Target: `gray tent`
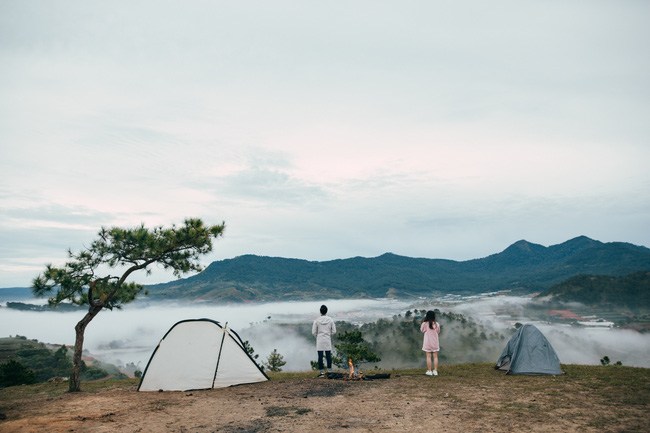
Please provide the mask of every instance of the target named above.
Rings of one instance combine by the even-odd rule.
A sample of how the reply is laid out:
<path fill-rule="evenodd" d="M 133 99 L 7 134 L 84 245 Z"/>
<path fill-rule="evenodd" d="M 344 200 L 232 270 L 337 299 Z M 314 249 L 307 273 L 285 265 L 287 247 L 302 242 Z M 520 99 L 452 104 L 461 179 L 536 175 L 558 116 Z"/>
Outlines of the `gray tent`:
<path fill-rule="evenodd" d="M 533 325 L 527 324 L 520 327 L 508 342 L 502 353 L 496 363 L 495 368 L 506 371 L 507 374 L 541 374 L 558 375 L 563 374 L 557 354 L 551 345 L 542 333 Z"/>

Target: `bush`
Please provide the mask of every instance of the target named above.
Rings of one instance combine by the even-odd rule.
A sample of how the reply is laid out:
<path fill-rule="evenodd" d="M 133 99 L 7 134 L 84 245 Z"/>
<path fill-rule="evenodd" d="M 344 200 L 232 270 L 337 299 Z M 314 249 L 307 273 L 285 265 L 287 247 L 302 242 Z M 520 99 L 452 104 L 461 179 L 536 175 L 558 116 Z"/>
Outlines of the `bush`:
<path fill-rule="evenodd" d="M 81 371 L 81 378 L 84 380 L 92 380 L 104 378 L 108 377 L 109 373 L 102 369 L 97 367 L 89 366 L 82 360 L 80 369 Z"/>
<path fill-rule="evenodd" d="M 36 382 L 36 378 L 34 372 L 20 363 L 12 359 L 4 364 L 0 365 L 0 387 L 5 387 L 26 384 L 32 384 Z"/>

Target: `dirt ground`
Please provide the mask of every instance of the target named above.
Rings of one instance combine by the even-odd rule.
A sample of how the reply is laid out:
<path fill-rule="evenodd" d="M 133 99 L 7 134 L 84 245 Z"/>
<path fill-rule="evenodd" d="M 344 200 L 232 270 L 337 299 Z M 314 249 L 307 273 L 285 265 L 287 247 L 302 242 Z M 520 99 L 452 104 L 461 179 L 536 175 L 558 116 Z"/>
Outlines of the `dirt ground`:
<path fill-rule="evenodd" d="M 0 432 L 190 432 L 194 433 L 217 432 L 438 432 L 611 432 L 650 431 L 647 404 L 643 401 L 610 400 L 605 385 L 585 379 L 575 380 L 568 375 L 554 377 L 506 376 L 496 371 L 486 372 L 475 369 L 441 370 L 439 377 L 428 377 L 419 372 L 392 374 L 390 378 L 368 381 L 347 381 L 339 379 L 319 379 L 310 374 L 221 389 L 186 392 L 136 392 L 136 382 L 120 382 L 94 390 L 75 393 L 43 391 L 25 397 L 0 400 L 0 409 L 7 418 L 0 421 Z M 68 387 L 64 384 L 46 384 L 50 387 Z M 639 380 L 647 381 L 647 374 Z"/>

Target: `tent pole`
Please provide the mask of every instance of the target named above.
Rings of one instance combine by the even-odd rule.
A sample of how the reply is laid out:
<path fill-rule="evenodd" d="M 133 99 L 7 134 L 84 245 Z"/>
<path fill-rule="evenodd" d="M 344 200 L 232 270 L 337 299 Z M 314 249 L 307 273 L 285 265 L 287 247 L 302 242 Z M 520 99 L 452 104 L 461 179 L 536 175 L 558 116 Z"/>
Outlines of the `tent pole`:
<path fill-rule="evenodd" d="M 220 345 L 219 352 L 216 365 L 212 383 L 212 389 L 214 389 L 214 385 L 215 383 L 218 370 L 223 346 L 226 334 L 227 334 L 228 330 L 228 322 L 226 322 L 224 326 L 223 331 L 222 339 Z"/>

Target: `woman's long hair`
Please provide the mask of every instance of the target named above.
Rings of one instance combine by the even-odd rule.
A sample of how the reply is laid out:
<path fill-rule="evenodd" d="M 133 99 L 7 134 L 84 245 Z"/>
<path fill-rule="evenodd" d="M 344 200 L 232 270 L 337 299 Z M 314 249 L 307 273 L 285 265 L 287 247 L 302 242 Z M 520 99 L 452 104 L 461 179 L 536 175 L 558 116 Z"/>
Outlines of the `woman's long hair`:
<path fill-rule="evenodd" d="M 428 310 L 422 322 L 427 322 L 429 323 L 429 327 L 430 329 L 434 329 L 433 324 L 436 320 L 435 316 L 435 312 L 431 310 Z"/>

